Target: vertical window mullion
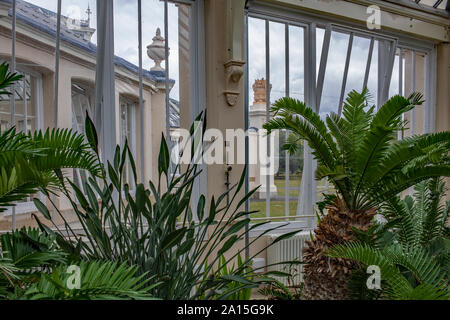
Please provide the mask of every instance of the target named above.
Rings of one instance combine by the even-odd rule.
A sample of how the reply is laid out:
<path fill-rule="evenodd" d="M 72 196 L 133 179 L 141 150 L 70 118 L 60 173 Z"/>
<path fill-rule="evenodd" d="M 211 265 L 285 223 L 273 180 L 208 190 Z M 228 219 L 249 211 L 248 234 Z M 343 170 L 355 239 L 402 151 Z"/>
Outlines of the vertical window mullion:
<path fill-rule="evenodd" d="M 16 70 L 16 14 L 16 0 L 12 0 L 12 44 L 11 61 L 11 65 L 10 67 L 13 74 Z M 15 84 L 12 84 L 11 89 L 10 108 L 11 115 L 10 124 L 11 127 L 14 127 L 15 123 Z M 15 231 L 16 229 L 16 208 L 14 205 L 11 210 L 12 214 L 12 230 Z"/>
<path fill-rule="evenodd" d="M 96 81 L 95 85 L 96 89 L 96 102 L 95 107 L 97 128 L 100 129 L 100 138 L 102 142 L 101 155 L 104 162 L 113 161 L 116 147 L 116 116 L 115 93 L 115 77 L 114 54 L 114 5 L 113 0 L 97 0 L 97 32 L 98 36 L 97 41 Z"/>
<path fill-rule="evenodd" d="M 244 123 L 246 135 L 245 136 L 245 161 L 246 165 L 245 194 L 248 194 L 250 191 L 249 180 L 250 176 L 249 151 L 249 66 L 250 60 L 249 62 L 248 27 L 248 12 L 245 12 L 244 23 L 244 61 L 246 62 L 244 66 L 245 87 L 244 92 L 245 98 L 244 107 L 245 105 L 244 115 L 245 119 Z M 247 223 L 245 229 L 245 259 L 247 262 L 250 256 L 249 245 L 249 228 Z M 245 200 L 245 211 L 249 213 L 250 209 L 249 199 Z M 245 218 L 249 218 L 248 214 Z"/>
<path fill-rule="evenodd" d="M 164 35 L 165 41 L 165 89 L 166 97 L 165 95 L 166 111 L 166 140 L 169 146 L 169 150 L 171 150 L 170 127 L 170 115 L 169 111 L 170 105 L 169 106 L 170 100 L 169 96 L 170 92 L 169 85 L 170 87 L 169 78 L 169 41 L 168 18 L 168 0 L 164 0 L 164 31 L 165 37 Z"/>
<path fill-rule="evenodd" d="M 290 71 L 289 73 L 290 65 L 290 54 L 289 31 L 289 24 L 285 24 L 285 93 L 286 97 L 290 97 Z M 285 211 L 286 221 L 288 221 L 289 213 L 289 208 L 290 176 L 290 172 L 289 168 L 290 164 L 289 153 L 286 149 L 285 154 Z M 286 142 L 289 133 L 288 131 L 285 131 L 285 136 Z"/>
<path fill-rule="evenodd" d="M 426 53 L 425 58 L 425 99 L 424 122 L 424 133 L 432 133 L 434 130 L 434 124 L 435 100 L 436 78 L 436 56 L 436 49 L 433 49 Z"/>
<path fill-rule="evenodd" d="M 55 58 L 55 72 L 54 89 L 55 87 L 54 96 L 54 127 L 57 128 L 58 126 L 58 109 L 59 87 L 59 80 L 60 58 L 60 44 L 61 22 L 62 0 L 58 0 L 57 9 L 56 37 Z"/>
<path fill-rule="evenodd" d="M 11 62 L 10 69 L 12 73 L 16 72 L 16 0 L 12 0 L 12 43 Z M 12 96 L 11 94 L 10 101 L 10 110 L 11 114 L 10 121 L 10 125 L 12 128 L 15 124 L 15 84 L 13 83 L 10 88 L 11 88 Z"/>
<path fill-rule="evenodd" d="M 268 122 L 270 119 L 270 33 L 269 20 L 265 19 L 265 38 L 266 70 L 266 121 Z M 268 170 L 266 170 L 266 217 L 270 218 L 270 175 L 268 174 Z M 270 138 L 271 137 L 267 136 L 266 156 L 268 156 L 270 151 Z"/>
<path fill-rule="evenodd" d="M 404 95 L 403 88 L 403 50 L 404 49 L 400 48 L 399 53 L 399 87 L 398 93 L 401 97 L 402 96 Z M 404 139 L 403 138 L 403 130 L 399 130 L 398 133 L 398 140 Z M 404 120 L 404 114 L 402 114 L 401 118 L 403 122 Z"/>
<path fill-rule="evenodd" d="M 22 81 L 23 89 L 23 117 L 24 127 L 23 132 L 26 134 L 28 134 L 28 125 L 27 102 L 27 77 L 28 75 L 24 73 L 23 82 Z M 31 97 L 31 93 L 30 91 L 30 95 Z"/>
<path fill-rule="evenodd" d="M 142 26 L 142 0 L 138 0 L 138 34 L 139 68 L 139 113 L 140 135 L 140 154 L 141 182 L 144 183 L 146 178 L 145 171 L 145 154 L 144 131 L 144 121 L 143 98 L 143 55 L 142 51 L 143 49 Z"/>
<path fill-rule="evenodd" d="M 411 93 L 414 93 L 416 90 L 416 51 L 412 51 L 412 68 L 411 87 Z M 415 109 L 413 109 L 410 111 L 411 119 L 410 132 L 411 136 L 414 136 L 415 134 Z"/>

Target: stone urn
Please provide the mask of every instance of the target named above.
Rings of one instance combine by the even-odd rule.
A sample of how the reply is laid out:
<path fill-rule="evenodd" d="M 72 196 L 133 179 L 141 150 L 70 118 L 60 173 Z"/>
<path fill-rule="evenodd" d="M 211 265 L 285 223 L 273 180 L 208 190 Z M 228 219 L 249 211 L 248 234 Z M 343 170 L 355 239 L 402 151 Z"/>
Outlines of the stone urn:
<path fill-rule="evenodd" d="M 161 32 L 160 28 L 157 28 L 155 37 L 152 38 L 153 42 L 151 45 L 147 46 L 147 53 L 149 57 L 150 58 L 155 62 L 155 66 L 151 68 L 151 71 L 164 71 L 164 68 L 161 67 L 161 62 L 165 60 L 165 39 L 161 36 Z"/>

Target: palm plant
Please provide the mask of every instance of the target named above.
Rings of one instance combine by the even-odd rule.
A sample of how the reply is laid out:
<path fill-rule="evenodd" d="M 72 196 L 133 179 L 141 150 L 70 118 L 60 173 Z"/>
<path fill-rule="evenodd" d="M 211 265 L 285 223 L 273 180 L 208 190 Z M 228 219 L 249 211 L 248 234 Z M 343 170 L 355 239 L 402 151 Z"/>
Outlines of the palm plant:
<path fill-rule="evenodd" d="M 50 271 L 53 266 L 67 263 L 67 254 L 57 248 L 54 237 L 48 236 L 38 230 L 22 228 L 21 230 L 16 230 L 10 233 L 2 234 L 0 238 L 0 298 L 11 298 L 15 297 L 15 291 L 19 294 L 26 289 L 29 284 L 38 281 L 42 273 Z"/>
<path fill-rule="evenodd" d="M 7 206 L 13 206 L 15 201 L 21 200 L 39 191 L 52 191 L 60 187 L 60 179 L 62 175 L 62 169 L 69 168 L 86 169 L 96 176 L 101 172 L 101 166 L 97 156 L 85 141 L 84 136 L 68 129 L 48 129 L 44 134 L 40 131 L 28 135 L 17 131 L 13 128 L 0 133 L 0 212 L 5 211 Z M 10 95 L 11 93 L 5 90 L 23 76 L 8 71 L 8 65 L 4 62 L 0 67 L 0 94 Z"/>
<path fill-rule="evenodd" d="M 450 229 L 447 224 L 450 213 L 450 199 L 446 203 L 442 203 L 446 193 L 445 184 L 443 180 L 438 178 L 434 178 L 418 183 L 414 188 L 414 197 L 408 195 L 402 201 L 399 197 L 395 197 L 385 204 L 380 212 L 391 225 L 393 234 L 393 238 L 405 248 L 417 247 L 425 249 L 430 255 L 437 257 L 443 262 L 450 263 L 450 257 L 444 258 L 441 254 L 450 252 L 445 250 L 448 246 L 450 235 Z"/>
<path fill-rule="evenodd" d="M 148 292 L 159 284 L 147 285 L 149 279 L 145 280 L 146 274 L 140 276 L 136 276 L 137 268 L 128 266 L 124 263 L 120 264 L 108 261 L 104 262 L 94 261 L 90 262 L 82 261 L 79 267 L 79 274 L 68 272 L 68 265 L 61 265 L 53 269 L 51 275 L 45 273 L 41 273 L 41 278 L 37 283 L 33 284 L 26 290 L 21 299 L 28 300 L 131 300 L 155 300 Z M 76 285 L 76 279 L 71 279 L 75 276 L 79 276 L 80 282 L 78 288 Z"/>
<path fill-rule="evenodd" d="M 97 177 L 100 173 L 101 165 L 96 155 L 84 140 L 84 136 L 68 129 L 47 129 L 45 133 L 39 132 L 26 135 L 12 128 L 0 134 L 0 212 L 6 210 L 6 206 L 13 206 L 15 201 L 21 200 L 39 191 L 46 193 L 53 192 L 61 187 L 60 181 L 63 174 L 62 169 L 71 168 L 84 169 L 89 171 Z"/>
<path fill-rule="evenodd" d="M 357 278 L 353 283 L 358 285 L 350 289 L 354 298 L 361 297 L 365 299 L 381 298 L 400 299 L 445 299 L 450 297 L 448 286 L 450 271 L 450 251 L 449 228 L 447 224 L 450 211 L 450 200 L 444 206 L 442 202 L 446 191 L 444 182 L 440 179 L 435 178 L 421 182 L 415 186 L 414 198 L 408 195 L 402 200 L 397 196 L 385 204 L 380 212 L 385 217 L 386 221 L 373 227 L 362 237 L 358 237 L 358 242 L 341 245 L 331 248 L 328 254 L 333 257 L 348 258 L 358 262 L 362 266 Z M 383 290 L 369 291 L 366 286 L 367 275 L 364 268 L 375 263 L 380 263 L 382 267 L 381 271 Z"/>
<path fill-rule="evenodd" d="M 140 277 L 136 276 L 137 268 L 106 261 L 100 262 L 72 261 L 70 256 L 58 248 L 55 237 L 44 233 L 36 229 L 27 229 L 23 228 L 10 233 L 0 236 L 1 249 L 0 254 L 0 299 L 53 300 L 140 299 L 151 299 L 149 292 L 157 283 L 150 286 L 145 284 L 149 281 L 143 279 L 144 275 Z M 74 272 L 73 266 L 79 267 L 79 274 Z M 75 277 L 79 277 L 79 284 L 77 287 Z"/>
<path fill-rule="evenodd" d="M 355 263 L 349 260 L 329 257 L 323 254 L 331 246 L 354 240 L 355 230 L 366 231 L 370 226 L 379 206 L 400 192 L 430 177 L 450 176 L 450 166 L 435 161 L 447 153 L 450 145 L 450 132 L 446 132 L 413 136 L 400 141 L 396 141 L 397 132 L 405 126 L 400 116 L 422 103 L 422 96 L 416 93 L 407 98 L 395 96 L 389 100 L 375 113 L 375 107 L 368 104 L 368 94 L 366 89 L 359 93 L 355 91 L 350 92 L 344 106 L 342 116 L 332 113 L 323 122 L 318 114 L 301 102 L 290 98 L 284 98 L 276 102 L 272 110 L 275 117 L 263 126 L 269 132 L 280 129 L 286 129 L 292 132 L 293 137 L 285 147 L 292 152 L 296 147 L 296 141 L 306 140 L 312 149 L 318 165 L 315 175 L 318 180 L 326 178 L 336 187 L 337 195 L 333 204 L 328 207 L 328 214 L 322 218 L 315 232 L 315 237 L 304 251 L 303 258 L 305 279 L 303 299 L 346 299 L 348 292 L 348 282 Z"/>
<path fill-rule="evenodd" d="M 129 266 L 137 266 L 137 276 L 151 271 L 150 284 L 162 283 L 152 289 L 151 293 L 156 297 L 169 300 L 206 298 L 204 299 L 223 298 L 230 294 L 230 290 L 243 290 L 256 287 L 264 278 L 251 281 L 245 278 L 250 260 L 263 250 L 250 257 L 232 271 L 233 275 L 221 276 L 220 269 L 245 251 L 245 246 L 230 255 L 224 261 L 220 258 L 244 239 L 246 225 L 250 231 L 266 223 L 249 226 L 250 220 L 246 217 L 251 213 L 241 210 L 242 204 L 255 193 L 256 189 L 243 196 L 241 194 L 245 179 L 244 171 L 239 181 L 226 192 L 218 197 L 212 197 L 208 204 L 204 194 L 196 201 L 195 212 L 192 206 L 192 193 L 194 182 L 201 173 L 196 164 L 190 165 L 178 176 L 171 175 L 169 171 L 170 159 L 167 145 L 163 135 L 161 143 L 158 165 L 158 183 L 149 182 L 150 188 L 146 188 L 143 183 L 138 183 L 134 160 L 126 143 L 124 149 L 117 147 L 113 163 L 107 164 L 107 171 L 103 172 L 102 179 L 84 178 L 81 186 L 77 186 L 69 179 L 64 180 L 63 193 L 70 202 L 83 231 L 73 230 L 70 224 L 66 223 L 64 229 L 55 231 L 46 226 L 37 218 L 38 223 L 43 231 L 55 236 L 60 247 L 71 256 L 90 261 L 105 260 L 128 263 Z M 96 132 L 92 121 L 86 117 L 87 138 L 94 150 L 98 150 Z M 124 182 L 125 165 L 129 161 L 133 177 L 131 185 Z M 46 219 L 51 220 L 48 208 L 36 198 L 37 206 Z M 251 240 L 250 245 L 266 234 L 278 228 L 269 228 L 259 238 Z M 240 282 L 240 286 L 229 288 L 228 283 L 233 282 Z M 275 243 L 290 236 L 295 233 L 289 233 L 278 238 Z M 55 207 L 60 217 L 64 220 L 64 214 Z M 229 195 L 230 202 L 225 201 Z"/>
<path fill-rule="evenodd" d="M 11 72 L 9 70 L 9 65 L 5 62 L 3 62 L 0 66 L 0 95 L 10 95 L 10 93 L 7 89 L 13 84 L 23 78 L 23 76 L 17 73 Z"/>

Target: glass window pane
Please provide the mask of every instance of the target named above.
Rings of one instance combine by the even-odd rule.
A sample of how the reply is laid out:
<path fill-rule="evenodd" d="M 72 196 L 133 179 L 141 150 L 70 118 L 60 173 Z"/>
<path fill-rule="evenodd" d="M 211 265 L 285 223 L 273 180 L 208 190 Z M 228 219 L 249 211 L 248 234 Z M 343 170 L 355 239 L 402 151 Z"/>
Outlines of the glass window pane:
<path fill-rule="evenodd" d="M 337 113 L 344 72 L 347 51 L 349 39 L 349 34 L 346 34 L 339 32 L 332 31 L 330 41 L 330 45 L 323 87 L 320 109 L 320 114 L 323 119 L 327 113 L 333 112 Z"/>

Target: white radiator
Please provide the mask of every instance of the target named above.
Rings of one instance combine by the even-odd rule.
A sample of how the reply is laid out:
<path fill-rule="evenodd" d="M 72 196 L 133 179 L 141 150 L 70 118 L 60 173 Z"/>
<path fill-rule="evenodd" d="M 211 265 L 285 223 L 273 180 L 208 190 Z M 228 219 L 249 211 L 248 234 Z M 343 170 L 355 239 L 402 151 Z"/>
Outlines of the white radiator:
<path fill-rule="evenodd" d="M 311 240 L 310 231 L 303 231 L 288 239 L 283 240 L 273 245 L 274 240 L 280 236 L 276 234 L 268 235 L 267 245 L 271 245 L 267 251 L 267 259 L 268 271 L 278 271 L 290 273 L 296 275 L 289 282 L 287 277 L 274 277 L 286 286 L 291 285 L 298 285 L 303 281 L 302 269 L 302 265 L 298 264 L 292 265 L 279 265 L 271 266 L 271 265 L 282 262 L 291 261 L 302 261 L 302 256 L 303 248 L 307 246 L 305 242 Z"/>

